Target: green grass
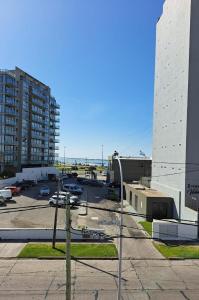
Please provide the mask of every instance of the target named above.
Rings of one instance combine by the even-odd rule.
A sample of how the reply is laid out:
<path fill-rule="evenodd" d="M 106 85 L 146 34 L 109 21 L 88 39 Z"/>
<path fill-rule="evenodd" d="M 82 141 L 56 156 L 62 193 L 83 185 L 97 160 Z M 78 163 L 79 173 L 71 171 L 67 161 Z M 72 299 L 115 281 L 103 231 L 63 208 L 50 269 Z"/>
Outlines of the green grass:
<path fill-rule="evenodd" d="M 100 258 L 113 257 L 117 257 L 117 250 L 114 244 L 98 244 L 76 243 L 72 243 L 71 246 L 71 256 L 78 257 L 95 257 Z M 18 256 L 20 258 L 34 258 L 51 256 L 54 257 L 65 256 L 65 244 L 63 243 L 57 243 L 55 249 L 52 248 L 51 244 L 45 243 L 28 243 L 22 250 Z"/>
<path fill-rule="evenodd" d="M 199 246 L 181 245 L 164 245 L 156 243 L 154 243 L 155 246 L 158 251 L 167 258 L 177 257 L 182 258 L 192 259 L 194 258 L 198 259 L 199 257 Z"/>
<path fill-rule="evenodd" d="M 151 236 L 152 234 L 152 222 L 146 221 L 140 221 L 139 224 L 141 224 L 145 231 Z"/>

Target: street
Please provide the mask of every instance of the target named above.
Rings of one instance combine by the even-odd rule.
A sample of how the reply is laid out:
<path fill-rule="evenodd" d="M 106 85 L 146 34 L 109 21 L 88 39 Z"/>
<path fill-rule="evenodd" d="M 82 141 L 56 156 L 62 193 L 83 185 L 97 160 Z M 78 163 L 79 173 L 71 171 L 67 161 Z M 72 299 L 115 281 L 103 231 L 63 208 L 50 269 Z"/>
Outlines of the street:
<path fill-rule="evenodd" d="M 167 300 L 185 300 L 183 299 L 196 300 L 199 296 L 199 262 L 195 260 L 175 261 L 159 260 L 123 260 L 122 285 L 122 295 L 124 300 L 128 299 L 147 300 L 145 299 L 160 300 L 158 299 Z M 8 300 L 15 299 L 21 300 L 38 299 L 36 300 L 47 299 L 65 299 L 65 260 L 0 260 L 0 299 L 4 299 Z M 83 299 L 88 300 L 92 299 L 115 300 L 117 296 L 117 261 L 89 260 L 82 260 L 80 261 L 72 261 L 72 299 L 76 300 Z"/>

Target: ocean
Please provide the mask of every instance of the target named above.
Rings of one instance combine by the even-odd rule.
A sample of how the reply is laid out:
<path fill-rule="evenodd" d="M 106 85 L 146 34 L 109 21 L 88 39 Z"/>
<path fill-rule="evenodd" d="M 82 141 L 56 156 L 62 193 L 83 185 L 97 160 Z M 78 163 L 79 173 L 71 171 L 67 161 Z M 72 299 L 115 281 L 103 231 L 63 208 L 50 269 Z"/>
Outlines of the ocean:
<path fill-rule="evenodd" d="M 81 164 L 98 165 L 102 165 L 102 159 L 98 159 L 84 158 L 70 158 L 66 157 L 65 159 L 65 163 L 68 164 Z M 58 157 L 57 161 L 64 163 L 64 158 L 62 157 Z M 104 159 L 103 162 L 104 166 L 108 166 L 108 160 Z"/>

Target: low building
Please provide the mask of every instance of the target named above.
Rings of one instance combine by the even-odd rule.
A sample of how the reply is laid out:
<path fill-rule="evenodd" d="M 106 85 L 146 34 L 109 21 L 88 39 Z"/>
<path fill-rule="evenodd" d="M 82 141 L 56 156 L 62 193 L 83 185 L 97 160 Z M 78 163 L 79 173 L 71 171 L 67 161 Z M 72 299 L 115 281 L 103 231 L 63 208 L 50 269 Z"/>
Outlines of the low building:
<path fill-rule="evenodd" d="M 121 164 L 122 168 L 123 177 L 123 181 L 127 182 L 131 182 L 135 180 L 139 180 L 143 177 L 150 177 L 151 175 L 151 169 L 152 161 L 150 158 L 144 157 L 120 157 Z M 120 184 L 120 173 L 118 161 L 114 156 L 110 156 L 108 160 L 108 173 L 107 177 L 108 181 L 113 182 L 116 184 Z"/>
<path fill-rule="evenodd" d="M 146 215 L 146 219 L 148 220 L 157 219 L 163 219 L 172 218 L 173 216 L 173 199 L 160 192 L 142 185 L 138 183 L 128 183 L 124 182 L 125 197 L 129 204 L 136 210 L 138 214 L 141 214 Z"/>

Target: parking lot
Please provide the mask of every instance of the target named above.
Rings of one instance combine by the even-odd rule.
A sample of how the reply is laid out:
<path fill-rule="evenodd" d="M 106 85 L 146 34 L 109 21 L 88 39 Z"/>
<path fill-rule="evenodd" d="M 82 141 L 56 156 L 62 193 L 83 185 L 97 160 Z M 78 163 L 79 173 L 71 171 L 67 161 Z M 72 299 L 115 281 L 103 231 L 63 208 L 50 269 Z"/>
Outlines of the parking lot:
<path fill-rule="evenodd" d="M 55 208 L 53 207 L 42 208 L 32 209 L 31 206 L 40 205 L 48 205 L 48 200 L 54 193 L 57 189 L 57 184 L 54 182 L 47 182 L 43 183 L 39 183 L 35 186 L 21 192 L 20 196 L 14 196 L 12 201 L 7 201 L 7 207 L 1 206 L 0 209 L 0 213 L 4 212 L 6 208 L 6 213 L 1 214 L 0 221 L 0 228 L 51 228 L 53 225 Z M 79 210 L 76 206 L 76 210 L 75 208 L 71 210 L 72 221 L 72 225 L 75 227 L 87 226 L 96 227 L 94 228 L 103 226 L 103 221 L 100 219 L 105 219 L 105 216 L 109 216 L 104 212 L 93 210 L 88 210 L 88 216 L 79 216 L 78 214 Z M 112 207 L 116 204 L 111 201 L 105 199 L 106 191 L 106 187 L 95 187 L 86 185 L 82 185 L 84 190 L 81 196 L 80 200 L 87 200 L 90 205 L 106 207 Z M 59 208 L 58 213 L 58 221 L 57 223 L 59 228 L 63 228 L 65 225 L 65 208 Z M 39 195 L 40 187 L 43 185 L 48 185 L 51 192 L 50 196 L 40 197 Z M 23 211 L 13 211 L 14 208 L 20 209 L 24 209 L 25 206 L 29 210 Z M 68 179 L 66 183 L 74 183 L 76 179 Z M 9 213 L 7 212 L 9 209 Z"/>

